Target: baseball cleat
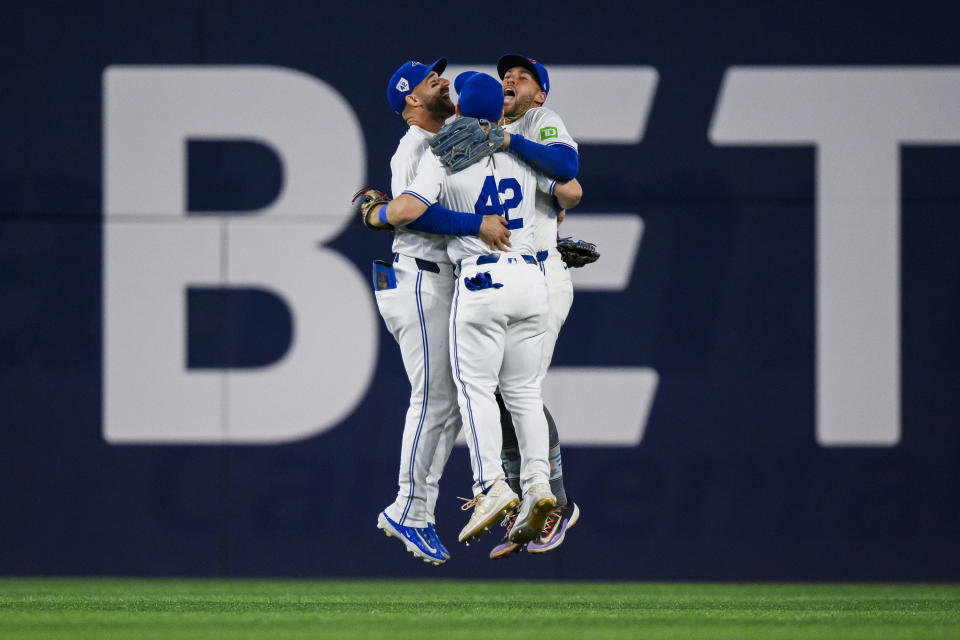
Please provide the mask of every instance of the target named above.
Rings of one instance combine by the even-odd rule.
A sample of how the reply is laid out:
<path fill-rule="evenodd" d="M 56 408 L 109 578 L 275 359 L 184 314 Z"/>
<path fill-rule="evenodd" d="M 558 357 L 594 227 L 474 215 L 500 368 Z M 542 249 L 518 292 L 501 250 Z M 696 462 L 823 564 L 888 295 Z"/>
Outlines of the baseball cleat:
<path fill-rule="evenodd" d="M 549 516 L 541 536 L 528 544 L 527 549 L 528 553 L 540 554 L 545 553 L 557 548 L 563 543 L 566 531 L 571 528 L 577 523 L 580 514 L 579 509 L 575 503 L 569 503 L 565 506 L 556 508 Z"/>
<path fill-rule="evenodd" d="M 556 506 L 556 499 L 547 484 L 539 483 L 533 485 L 526 490 L 519 514 L 509 536 L 510 541 L 517 544 L 522 544 L 530 542 L 542 533 L 547 519 Z"/>
<path fill-rule="evenodd" d="M 521 545 L 511 542 L 509 536 L 519 512 L 515 509 L 512 513 L 507 515 L 500 524 L 506 528 L 505 533 L 497 545 L 491 551 L 489 555 L 490 559 L 499 559 L 504 558 L 521 549 Z"/>
<path fill-rule="evenodd" d="M 467 542 L 480 537 L 494 524 L 520 503 L 518 496 L 511 490 L 503 478 L 497 480 L 487 492 L 478 495 L 461 505 L 461 509 L 466 511 L 472 508 L 474 512 L 467 524 L 460 532 L 459 539 L 461 543 Z"/>
<path fill-rule="evenodd" d="M 439 539 L 434 524 L 428 522 L 426 528 L 425 537 L 428 543 L 449 559 L 452 556 Z"/>
<path fill-rule="evenodd" d="M 438 548 L 429 542 L 426 527 L 418 528 L 401 525 L 388 517 L 385 512 L 380 512 L 377 527 L 385 532 L 387 537 L 396 537 L 402 542 L 408 551 L 425 562 L 438 565 L 443 563 L 449 558 L 440 552 Z"/>

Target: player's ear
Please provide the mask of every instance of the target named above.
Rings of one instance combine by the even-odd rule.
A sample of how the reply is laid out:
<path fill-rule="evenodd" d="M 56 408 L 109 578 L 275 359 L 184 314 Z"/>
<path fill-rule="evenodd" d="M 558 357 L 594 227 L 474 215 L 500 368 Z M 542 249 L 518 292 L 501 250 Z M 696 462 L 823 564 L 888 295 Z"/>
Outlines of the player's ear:
<path fill-rule="evenodd" d="M 547 97 L 546 93 L 542 91 L 538 91 L 533 98 L 538 107 L 543 105 Z"/>
<path fill-rule="evenodd" d="M 412 92 L 405 96 L 405 100 L 407 105 L 412 107 L 417 106 L 421 104 L 420 98 Z"/>

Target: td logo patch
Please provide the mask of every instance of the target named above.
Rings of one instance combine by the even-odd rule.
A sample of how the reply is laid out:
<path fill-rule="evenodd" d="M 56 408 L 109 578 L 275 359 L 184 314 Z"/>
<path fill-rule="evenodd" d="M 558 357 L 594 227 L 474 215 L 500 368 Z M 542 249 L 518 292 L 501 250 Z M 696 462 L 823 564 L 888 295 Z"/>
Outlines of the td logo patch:
<path fill-rule="evenodd" d="M 557 128 L 552 126 L 540 128 L 540 141 L 545 140 L 551 138 L 558 138 L 558 132 Z"/>

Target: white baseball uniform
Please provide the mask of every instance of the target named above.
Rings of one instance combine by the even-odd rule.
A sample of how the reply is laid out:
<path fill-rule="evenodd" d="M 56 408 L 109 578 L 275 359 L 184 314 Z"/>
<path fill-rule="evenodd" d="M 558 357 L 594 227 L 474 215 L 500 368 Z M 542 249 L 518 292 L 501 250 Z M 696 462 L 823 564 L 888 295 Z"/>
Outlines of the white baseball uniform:
<path fill-rule="evenodd" d="M 405 526 L 422 527 L 435 522 L 434 515 L 439 479 L 460 428 L 460 417 L 456 398 L 457 394 L 450 366 L 448 326 L 455 279 L 453 265 L 448 257 L 446 237 L 397 228 L 393 244 L 394 258 L 392 265 L 395 280 L 384 278 L 386 284 L 395 286 L 377 290 L 375 294 L 378 307 L 387 327 L 398 343 L 411 388 L 410 402 L 404 423 L 397 497 L 385 512 L 394 521 Z M 411 181 L 433 134 L 417 126 L 411 126 L 401 139 L 391 162 L 393 196 L 399 195 Z"/>
<path fill-rule="evenodd" d="M 540 375 L 545 375 L 550 365 L 560 330 L 568 315 L 573 302 L 573 287 L 568 268 L 561 258 L 557 248 L 557 210 L 552 193 L 537 192 L 535 212 L 535 238 L 536 256 L 547 281 L 549 308 Z M 546 106 L 529 109 L 523 116 L 504 127 L 509 133 L 523 135 L 527 140 L 546 145 L 564 145 L 578 151 L 578 146 L 569 133 L 561 118 Z"/>
<path fill-rule="evenodd" d="M 521 487 L 549 482 L 548 430 L 542 404 L 540 367 L 548 306 L 546 283 L 535 259 L 534 206 L 538 189 L 549 193 L 553 181 L 536 172 L 508 153 L 498 153 L 456 173 L 449 172 L 432 153 L 423 156 L 412 184 L 404 191 L 429 205 L 436 203 L 453 210 L 491 213 L 505 211 L 511 231 L 511 252 L 492 253 L 483 241 L 473 236 L 448 238 L 449 257 L 459 265 L 450 324 L 451 359 L 458 392 L 458 400 L 473 470 L 475 495 L 489 488 L 498 478 L 502 478 L 500 413 L 494 396 L 497 386 L 513 418 L 521 451 Z"/>

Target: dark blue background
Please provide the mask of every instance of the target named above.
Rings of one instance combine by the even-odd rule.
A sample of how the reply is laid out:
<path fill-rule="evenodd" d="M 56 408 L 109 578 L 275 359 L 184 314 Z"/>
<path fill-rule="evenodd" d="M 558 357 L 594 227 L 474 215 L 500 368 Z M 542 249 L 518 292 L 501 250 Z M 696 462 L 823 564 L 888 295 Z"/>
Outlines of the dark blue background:
<path fill-rule="evenodd" d="M 960 65 L 956 3 L 664 2 L 636 6 L 562 1 L 484 17 L 473 4 L 421 10 L 399 3 L 323 6 L 283 1 L 171 0 L 160 2 L 65 3 L 9 1 L 0 8 L 0 402 L 0 574 L 548 576 L 623 579 L 960 579 L 960 428 L 960 149 L 911 147 L 902 152 L 902 441 L 895 448 L 820 448 L 814 440 L 814 155 L 811 148 L 714 148 L 706 134 L 723 73 L 731 65 Z M 422 567 L 374 528 L 376 514 L 393 496 L 407 386 L 397 349 L 383 329 L 377 388 L 340 427 L 295 445 L 258 447 L 109 446 L 101 436 L 101 73 L 109 64 L 272 64 L 301 70 L 326 80 L 349 100 L 365 131 L 370 184 L 388 185 L 388 160 L 403 127 L 382 99 L 382 84 L 401 61 L 447 56 L 455 63 L 493 62 L 504 51 L 526 51 L 547 64 L 636 64 L 656 67 L 660 80 L 644 140 L 637 146 L 581 145 L 582 212 L 640 212 L 646 224 L 643 244 L 625 293 L 579 293 L 557 348 L 555 365 L 651 366 L 661 379 L 643 443 L 634 449 L 565 448 L 567 488 L 584 516 L 560 551 L 541 558 L 485 559 L 492 540 L 462 550 L 441 569 Z M 191 365 L 256 364 L 287 344 L 290 317 L 268 299 L 206 291 L 191 296 Z M 281 179 L 274 157 L 243 145 L 190 145 L 190 207 L 250 209 L 272 200 Z M 469 468 L 464 449 L 456 450 L 445 477 L 437 519 L 449 547 L 463 519 L 453 495 L 467 491 Z M 388 254 L 388 238 L 367 234 L 357 222 L 332 244 L 366 273 L 370 258 Z M 224 305 L 249 305 L 250 315 L 218 333 L 217 314 Z M 457 22 L 475 21 L 480 38 L 458 36 Z"/>

